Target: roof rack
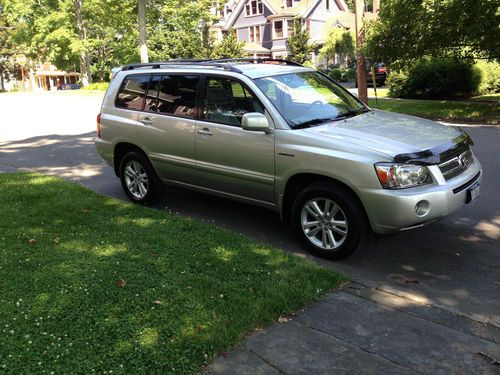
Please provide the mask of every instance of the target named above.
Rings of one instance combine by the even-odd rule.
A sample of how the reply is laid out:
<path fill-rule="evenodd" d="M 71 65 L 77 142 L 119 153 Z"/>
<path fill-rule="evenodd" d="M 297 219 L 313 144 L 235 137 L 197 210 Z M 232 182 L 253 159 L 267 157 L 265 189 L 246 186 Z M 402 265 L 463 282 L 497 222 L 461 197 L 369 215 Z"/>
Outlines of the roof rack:
<path fill-rule="evenodd" d="M 121 70 L 124 71 L 132 70 L 142 68 L 160 69 L 162 66 L 177 65 L 184 65 L 188 66 L 195 65 L 208 65 L 211 67 L 223 68 L 221 69 L 242 73 L 240 69 L 238 69 L 233 66 L 226 64 L 217 63 L 216 60 L 190 59 L 176 59 L 163 62 L 145 63 L 141 63 L 129 64 L 122 67 Z"/>
<path fill-rule="evenodd" d="M 226 59 L 208 60 L 204 60 L 208 63 L 212 62 L 219 63 L 243 62 L 262 63 L 280 63 L 286 65 L 294 66 L 298 66 L 302 67 L 303 65 L 293 61 L 281 59 L 266 58 L 262 58 L 258 57 L 256 58 L 234 58 Z"/>
<path fill-rule="evenodd" d="M 247 62 L 257 64 L 270 64 L 275 63 L 293 66 L 304 66 L 300 64 L 289 60 L 266 58 L 233 58 L 231 59 L 218 59 L 214 60 L 208 59 L 175 59 L 163 62 L 143 63 L 129 64 L 121 68 L 122 71 L 132 70 L 140 68 L 144 68 L 159 69 L 163 66 L 174 65 L 207 65 L 211 67 L 216 67 L 235 72 L 242 73 L 242 71 L 233 65 L 228 63 L 243 63 Z"/>

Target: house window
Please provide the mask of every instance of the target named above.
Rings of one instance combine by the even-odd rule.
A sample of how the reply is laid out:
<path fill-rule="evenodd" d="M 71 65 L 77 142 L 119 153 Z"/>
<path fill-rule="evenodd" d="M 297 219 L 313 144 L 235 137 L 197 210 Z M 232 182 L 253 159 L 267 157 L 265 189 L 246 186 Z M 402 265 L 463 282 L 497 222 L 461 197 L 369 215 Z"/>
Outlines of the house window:
<path fill-rule="evenodd" d="M 250 38 L 249 41 L 255 43 L 260 43 L 261 41 L 261 26 L 252 26 L 250 27 L 249 28 L 249 34 Z"/>
<path fill-rule="evenodd" d="M 274 24 L 274 39 L 284 38 L 283 37 L 283 21 L 281 20 L 277 21 L 274 21 L 273 26 Z"/>
<path fill-rule="evenodd" d="M 262 0 L 250 0 L 246 3 L 245 8 L 245 15 L 248 16 L 253 16 L 263 14 L 263 5 Z"/>
<path fill-rule="evenodd" d="M 293 0 L 285 0 L 285 7 L 288 8 L 293 7 Z"/>
<path fill-rule="evenodd" d="M 289 37 L 293 35 L 293 31 L 294 21 L 296 20 L 287 20 L 287 37 Z"/>

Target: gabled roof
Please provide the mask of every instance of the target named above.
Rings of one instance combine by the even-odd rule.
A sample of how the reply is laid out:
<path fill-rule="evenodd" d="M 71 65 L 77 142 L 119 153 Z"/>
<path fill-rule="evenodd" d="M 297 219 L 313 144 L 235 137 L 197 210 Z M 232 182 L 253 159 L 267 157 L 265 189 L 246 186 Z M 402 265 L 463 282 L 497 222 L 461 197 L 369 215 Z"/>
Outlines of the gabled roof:
<path fill-rule="evenodd" d="M 298 17 L 305 18 L 309 17 L 312 12 L 321 0 L 302 0 L 297 3 L 293 2 L 294 6 L 287 8 L 284 7 L 284 0 L 262 0 L 263 4 L 274 14 L 270 17 L 275 18 L 280 16 L 285 17 Z M 244 9 L 244 5 L 250 0 L 240 0 L 238 4 L 232 13 L 225 26 L 226 29 L 232 28 L 236 20 Z M 348 13 L 348 8 L 344 0 L 331 0 L 335 2 L 340 11 Z"/>
<path fill-rule="evenodd" d="M 231 28 L 234 24 L 234 23 L 244 9 L 244 6 L 248 0 L 240 0 L 239 2 L 233 11 L 226 24 L 225 27 L 227 29 Z M 269 0 L 262 0 L 263 4 L 274 13 L 277 13 L 277 11 L 273 6 Z M 271 0 L 272 2 L 277 1 L 275 0 Z"/>

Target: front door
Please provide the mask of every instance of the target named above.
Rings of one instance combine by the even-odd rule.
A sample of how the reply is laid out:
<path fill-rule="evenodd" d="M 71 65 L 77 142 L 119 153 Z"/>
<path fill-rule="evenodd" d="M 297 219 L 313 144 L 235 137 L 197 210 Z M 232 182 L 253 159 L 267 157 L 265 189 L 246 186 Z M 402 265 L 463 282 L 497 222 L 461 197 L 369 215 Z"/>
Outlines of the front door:
<path fill-rule="evenodd" d="M 202 187 L 264 202 L 273 202 L 274 192 L 274 134 L 260 132 L 246 131 L 241 128 L 241 120 L 244 113 L 251 112 L 265 113 L 264 108 L 260 102 L 244 83 L 227 77 L 217 76 L 207 76 L 203 92 L 202 109 L 199 120 L 196 125 L 196 152 L 199 183 Z"/>

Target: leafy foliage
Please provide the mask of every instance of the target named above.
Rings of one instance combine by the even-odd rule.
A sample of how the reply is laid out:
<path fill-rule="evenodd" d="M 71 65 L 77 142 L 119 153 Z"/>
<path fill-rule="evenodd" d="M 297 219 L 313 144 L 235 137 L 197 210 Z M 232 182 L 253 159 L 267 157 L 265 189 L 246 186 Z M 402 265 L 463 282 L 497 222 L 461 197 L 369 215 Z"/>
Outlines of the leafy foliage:
<path fill-rule="evenodd" d="M 478 91 L 480 95 L 498 93 L 500 92 L 500 64 L 497 62 L 488 62 L 480 60 L 476 62 L 476 67 L 478 68 L 481 75 L 481 82 Z"/>
<path fill-rule="evenodd" d="M 165 0 L 167 1 L 154 0 L 151 3 L 147 13 L 148 23 L 148 35 L 150 36 L 148 44 L 150 51 L 150 60 L 155 61 L 160 61 L 175 58 L 207 58 L 207 44 L 210 44 L 206 35 L 203 39 L 202 35 L 207 32 L 207 27 L 216 21 L 216 16 L 210 13 L 211 0 Z M 202 40 L 205 39 L 205 46 Z"/>
<path fill-rule="evenodd" d="M 303 28 L 300 20 L 295 20 L 293 24 L 293 35 L 288 37 L 286 44 L 287 48 L 290 52 L 289 58 L 294 61 L 298 63 L 302 64 L 309 60 L 310 60 L 310 55 L 316 47 L 314 44 L 309 44 L 310 35 L 309 31 Z"/>
<path fill-rule="evenodd" d="M 41 62 L 50 61 L 63 70 L 79 70 L 80 64 L 79 60 L 82 53 L 89 56 L 91 72 L 95 79 L 102 81 L 108 80 L 111 68 L 139 60 L 137 5 L 136 0 L 84 0 L 81 13 L 84 32 L 79 32 L 74 0 L 0 0 L 0 8 L 4 9 L 5 21 L 16 28 L 6 37 L 4 30 L 0 29 L 0 49 L 5 38 L 9 44 L 8 54 L 24 53 L 32 61 Z M 148 45 L 151 61 L 158 61 L 174 58 L 209 58 L 214 46 L 205 35 L 217 18 L 210 12 L 211 0 L 147 0 Z M 217 53 L 236 53 L 236 45 L 229 51 L 227 42 Z M 6 54 L 0 50 L 0 58 Z"/>
<path fill-rule="evenodd" d="M 488 0 L 420 0 L 416 1 L 398 0 L 383 0 L 381 4 L 381 11 L 379 20 L 368 26 L 364 54 L 373 61 L 382 61 L 397 67 L 408 67 L 416 60 L 423 56 L 440 57 L 481 57 L 491 59 L 500 59 L 500 27 L 500 15 L 497 2 Z"/>
<path fill-rule="evenodd" d="M 330 31 L 324 45 L 320 51 L 320 58 L 321 58 L 327 61 L 327 65 L 330 60 L 334 60 L 334 64 L 336 62 L 336 58 L 338 55 L 338 62 L 343 65 L 347 59 L 353 59 L 355 55 L 355 37 L 354 33 L 345 30 L 339 27 L 333 27 Z"/>
<path fill-rule="evenodd" d="M 409 69 L 407 74 L 393 72 L 388 80 L 389 90 L 389 95 L 393 96 L 411 98 L 428 98 L 432 99 L 439 98 L 468 97 L 477 93 L 481 79 L 480 71 L 470 62 L 462 60 L 446 59 L 422 59 Z"/>
<path fill-rule="evenodd" d="M 215 59 L 230 58 L 240 58 L 246 56 L 243 50 L 244 42 L 238 42 L 235 30 L 231 30 L 223 36 L 223 40 L 219 43 L 215 45 L 210 57 Z"/>

